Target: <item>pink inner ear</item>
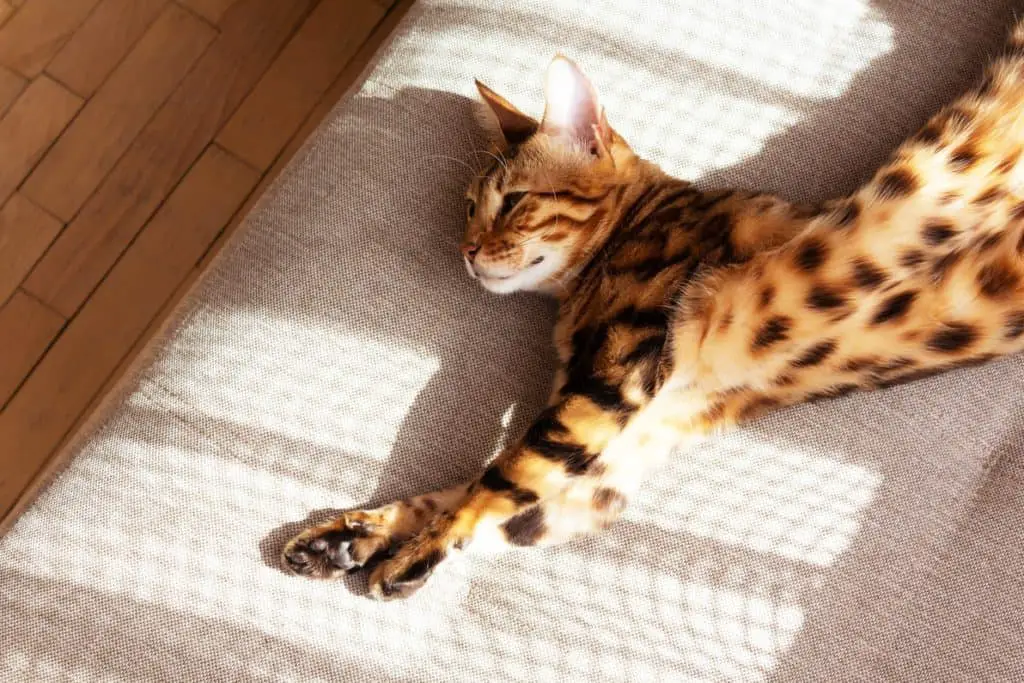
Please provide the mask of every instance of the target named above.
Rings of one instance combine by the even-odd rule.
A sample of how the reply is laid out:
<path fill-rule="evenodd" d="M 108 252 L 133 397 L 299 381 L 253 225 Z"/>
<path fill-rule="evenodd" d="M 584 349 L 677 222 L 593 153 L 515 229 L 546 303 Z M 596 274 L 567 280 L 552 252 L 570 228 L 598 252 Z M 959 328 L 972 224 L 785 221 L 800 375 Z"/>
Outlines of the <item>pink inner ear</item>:
<path fill-rule="evenodd" d="M 552 62 L 548 69 L 545 88 L 546 104 L 541 130 L 551 136 L 563 136 L 586 142 L 595 140 L 594 126 L 603 127 L 600 107 L 596 91 L 588 79 L 576 65 L 564 57 L 558 56 Z"/>

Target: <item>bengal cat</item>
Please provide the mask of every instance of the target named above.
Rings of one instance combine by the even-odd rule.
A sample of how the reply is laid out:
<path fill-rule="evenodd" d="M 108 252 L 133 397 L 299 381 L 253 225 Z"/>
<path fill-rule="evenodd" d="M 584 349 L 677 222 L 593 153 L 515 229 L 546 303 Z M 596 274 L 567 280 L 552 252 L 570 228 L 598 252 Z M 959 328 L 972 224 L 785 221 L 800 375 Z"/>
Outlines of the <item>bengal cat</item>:
<path fill-rule="evenodd" d="M 373 509 L 352 511 L 300 534 L 284 548 L 284 566 L 298 574 L 326 579 L 367 566 L 371 595 L 384 600 L 412 594 L 453 550 L 545 545 L 606 527 L 620 515 L 647 471 L 670 453 L 765 411 L 860 389 L 883 387 L 1024 349 L 1024 22 L 1012 32 L 1007 53 L 990 66 L 981 85 L 936 115 L 856 193 L 818 207 L 797 206 L 770 195 L 732 190 L 703 191 L 640 158 L 608 124 L 592 84 L 570 60 L 557 55 L 547 72 L 545 114 L 539 123 L 479 82 L 477 88 L 500 128 L 499 161 L 469 187 L 462 258 L 470 275 L 491 292 L 538 291 L 557 297 L 560 308 L 554 335 L 560 361 L 549 403 L 516 446 L 507 449 L 473 482 Z"/>

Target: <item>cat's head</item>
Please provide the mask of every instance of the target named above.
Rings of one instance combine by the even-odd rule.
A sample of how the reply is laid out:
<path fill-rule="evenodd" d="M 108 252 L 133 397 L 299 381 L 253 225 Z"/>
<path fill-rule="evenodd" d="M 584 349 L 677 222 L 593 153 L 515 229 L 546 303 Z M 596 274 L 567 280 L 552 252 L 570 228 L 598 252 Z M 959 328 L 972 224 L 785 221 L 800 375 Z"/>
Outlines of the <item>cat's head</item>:
<path fill-rule="evenodd" d="M 607 235 L 619 188 L 631 180 L 638 160 L 624 140 L 609 126 L 593 85 L 574 63 L 559 54 L 546 72 L 544 116 L 538 122 L 478 81 L 477 86 L 489 113 L 493 115 L 495 142 L 490 170 L 474 179 L 467 190 L 467 228 L 460 248 L 468 273 L 491 292 L 538 291 L 556 293 L 580 268 Z"/>

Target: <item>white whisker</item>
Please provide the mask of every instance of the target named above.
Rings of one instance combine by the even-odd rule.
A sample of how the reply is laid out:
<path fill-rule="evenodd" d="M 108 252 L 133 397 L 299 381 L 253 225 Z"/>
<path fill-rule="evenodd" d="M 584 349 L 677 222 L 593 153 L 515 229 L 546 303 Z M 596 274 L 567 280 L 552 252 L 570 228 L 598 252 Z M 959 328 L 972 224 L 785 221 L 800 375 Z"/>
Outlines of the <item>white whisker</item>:
<path fill-rule="evenodd" d="M 507 172 L 508 168 L 507 161 L 503 155 L 499 156 L 488 150 L 478 150 L 473 153 L 476 154 L 485 154 L 491 157 L 503 167 Z"/>
<path fill-rule="evenodd" d="M 440 159 L 454 162 L 464 167 L 473 174 L 477 174 L 477 170 L 473 168 L 466 162 L 451 156 L 445 155 L 436 154 L 432 155 L 426 155 L 420 160 L 427 160 Z"/>
<path fill-rule="evenodd" d="M 472 133 L 469 131 L 464 122 L 460 122 L 459 128 L 464 138 L 467 143 L 467 148 L 471 149 L 475 147 Z M 478 165 L 474 173 L 479 177 L 480 172 L 481 170 Z"/>

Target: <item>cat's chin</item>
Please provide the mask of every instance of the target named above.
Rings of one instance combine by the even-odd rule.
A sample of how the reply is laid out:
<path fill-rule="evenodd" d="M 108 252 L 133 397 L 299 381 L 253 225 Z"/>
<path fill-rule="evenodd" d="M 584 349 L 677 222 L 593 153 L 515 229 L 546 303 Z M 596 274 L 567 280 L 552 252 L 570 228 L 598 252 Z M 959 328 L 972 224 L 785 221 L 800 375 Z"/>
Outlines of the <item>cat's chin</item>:
<path fill-rule="evenodd" d="M 509 279 L 489 280 L 485 278 L 477 278 L 482 286 L 492 293 L 501 295 L 510 294 L 518 292 L 528 292 L 541 294 L 551 296 L 557 296 L 559 289 L 553 282 L 545 281 L 524 283 L 520 282 L 516 283 L 510 282 Z"/>
<path fill-rule="evenodd" d="M 508 294 L 518 292 L 532 292 L 551 293 L 552 289 L 551 281 L 557 272 L 559 267 L 556 259 L 546 258 L 508 275 L 494 276 L 476 271 L 466 262 L 467 272 L 487 290 L 496 294 Z"/>
<path fill-rule="evenodd" d="M 489 291 L 496 294 L 509 294 L 517 292 L 528 292 L 551 293 L 555 290 L 550 281 L 550 273 L 545 269 L 534 267 L 519 271 L 509 276 L 499 277 L 489 277 L 485 275 L 476 274 L 475 277 L 482 286 Z"/>
<path fill-rule="evenodd" d="M 519 274 L 508 277 L 498 278 L 490 278 L 482 276 L 477 276 L 477 280 L 484 288 L 493 293 L 498 294 L 507 294 L 530 289 L 530 287 L 524 285 L 520 280 Z"/>

